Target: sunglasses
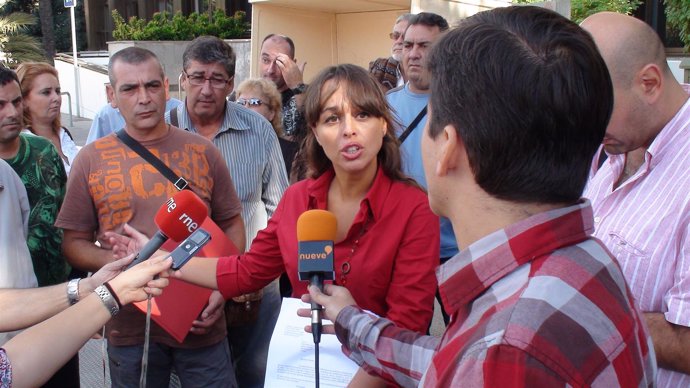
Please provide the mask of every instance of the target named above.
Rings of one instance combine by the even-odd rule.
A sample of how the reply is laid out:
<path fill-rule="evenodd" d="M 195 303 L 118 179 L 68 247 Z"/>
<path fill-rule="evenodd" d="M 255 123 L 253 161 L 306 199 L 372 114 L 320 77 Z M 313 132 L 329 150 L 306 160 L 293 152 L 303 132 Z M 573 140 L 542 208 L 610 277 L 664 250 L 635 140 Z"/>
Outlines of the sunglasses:
<path fill-rule="evenodd" d="M 238 99 L 237 99 L 236 103 L 243 106 L 248 106 L 246 105 L 253 106 L 261 106 L 263 103 L 261 99 L 255 98 L 246 99 L 244 98 L 240 98 Z"/>
<path fill-rule="evenodd" d="M 393 40 L 398 40 L 402 35 L 402 33 L 398 32 L 393 32 L 389 33 L 389 38 Z"/>

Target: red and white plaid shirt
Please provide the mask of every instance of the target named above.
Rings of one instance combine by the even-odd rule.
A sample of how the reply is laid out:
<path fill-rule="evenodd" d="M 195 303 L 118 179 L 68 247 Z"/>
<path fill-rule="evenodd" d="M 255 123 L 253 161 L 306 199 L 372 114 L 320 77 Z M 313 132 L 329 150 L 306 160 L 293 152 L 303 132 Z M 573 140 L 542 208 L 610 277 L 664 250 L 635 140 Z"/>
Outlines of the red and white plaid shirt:
<path fill-rule="evenodd" d="M 441 266 L 437 271 L 442 299 L 451 314 L 451 322 L 442 338 L 429 337 L 395 327 L 390 321 L 370 315 L 355 307 L 346 307 L 336 319 L 336 332 L 345 352 L 355 361 L 369 371 L 395 381 L 402 386 L 449 387 L 654 387 L 656 365 L 652 345 L 619 267 L 600 241 L 590 236 L 593 229 L 592 212 L 589 202 L 585 200 L 577 205 L 541 213 L 484 237 Z"/>

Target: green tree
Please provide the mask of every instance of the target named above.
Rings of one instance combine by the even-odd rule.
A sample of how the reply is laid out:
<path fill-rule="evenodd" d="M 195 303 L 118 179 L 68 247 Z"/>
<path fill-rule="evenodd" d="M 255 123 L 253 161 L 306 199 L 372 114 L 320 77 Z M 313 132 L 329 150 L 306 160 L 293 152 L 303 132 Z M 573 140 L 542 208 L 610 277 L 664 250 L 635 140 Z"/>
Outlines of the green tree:
<path fill-rule="evenodd" d="M 571 0 L 571 18 L 574 22 L 579 23 L 587 17 L 595 13 L 605 11 L 609 11 L 621 13 L 630 14 L 642 3 L 642 0 Z M 544 1 L 542 0 L 513 0 L 514 3 L 520 3 L 524 4 L 529 3 L 536 3 Z M 688 0 L 678 0 L 680 3 Z"/>
<path fill-rule="evenodd" d="M 683 42 L 685 51 L 690 51 L 690 5 L 687 0 L 664 0 L 665 10 L 668 26 L 679 32 L 680 39 Z"/>
<path fill-rule="evenodd" d="M 14 13 L 6 16 L 0 16 L 0 54 L 2 54 L 1 62 L 8 67 L 14 67 L 20 63 L 26 61 L 45 61 L 44 53 L 40 42 L 34 37 L 24 33 L 26 28 L 35 24 L 36 20 L 33 16 L 23 13 Z"/>
<path fill-rule="evenodd" d="M 53 59 L 55 52 L 55 40 L 53 10 L 51 0 L 39 0 L 39 17 L 42 34 L 42 39 L 43 47 L 46 53 L 46 56 L 54 66 Z"/>
<path fill-rule="evenodd" d="M 194 12 L 185 17 L 179 11 L 172 16 L 168 12 L 155 13 L 150 21 L 136 17 L 131 17 L 127 22 L 116 10 L 112 10 L 112 16 L 114 24 L 113 37 L 117 40 L 192 40 L 201 35 L 209 35 L 216 36 L 222 39 L 231 39 L 245 37 L 249 29 L 249 24 L 246 20 L 246 14 L 240 10 L 232 16 L 228 16 L 221 10 L 215 10 L 210 18 L 208 14 L 201 14 Z"/>
<path fill-rule="evenodd" d="M 72 44 L 70 18 L 70 9 L 64 6 L 64 0 L 6 0 L 4 4 L 0 9 L 0 15 L 8 15 L 15 12 L 22 12 L 30 14 L 41 20 L 43 17 L 42 23 L 37 23 L 26 28 L 26 34 L 33 36 L 43 41 L 44 35 L 53 36 L 54 47 L 50 48 L 51 42 L 44 42 L 44 50 L 47 52 L 72 52 Z M 77 47 L 79 51 L 85 49 L 87 44 L 83 0 L 77 0 L 75 9 L 77 38 Z M 44 23 L 47 27 L 41 28 Z M 50 31 L 51 26 L 53 32 Z"/>

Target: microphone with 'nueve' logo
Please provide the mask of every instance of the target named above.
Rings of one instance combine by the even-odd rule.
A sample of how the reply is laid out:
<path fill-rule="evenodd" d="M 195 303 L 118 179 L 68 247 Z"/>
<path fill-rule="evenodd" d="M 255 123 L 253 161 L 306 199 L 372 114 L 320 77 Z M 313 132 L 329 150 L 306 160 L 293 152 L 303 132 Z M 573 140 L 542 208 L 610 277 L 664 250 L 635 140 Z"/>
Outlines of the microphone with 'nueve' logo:
<path fill-rule="evenodd" d="M 337 222 L 334 214 L 325 210 L 314 209 L 302 213 L 297 221 L 298 257 L 298 268 L 299 280 L 308 281 L 323 291 L 323 280 L 334 280 L 333 260 L 334 244 L 337 227 Z M 321 326 L 321 313 L 322 307 L 312 301 L 311 305 L 312 315 L 312 330 L 315 344 L 320 342 Z"/>

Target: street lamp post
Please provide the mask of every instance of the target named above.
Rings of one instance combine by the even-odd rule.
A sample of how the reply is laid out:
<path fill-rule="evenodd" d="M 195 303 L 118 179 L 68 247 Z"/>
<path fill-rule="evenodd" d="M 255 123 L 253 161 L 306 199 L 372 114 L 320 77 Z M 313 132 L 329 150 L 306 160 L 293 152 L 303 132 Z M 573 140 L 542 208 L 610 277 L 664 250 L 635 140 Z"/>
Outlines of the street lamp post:
<path fill-rule="evenodd" d="M 81 100 L 80 91 L 80 80 L 78 68 L 77 57 L 77 48 L 76 29 L 75 12 L 76 0 L 64 0 L 64 6 L 70 8 L 71 24 L 72 45 L 73 51 L 73 62 L 75 82 L 75 91 L 76 113 L 77 116 L 81 116 L 80 111 Z"/>

